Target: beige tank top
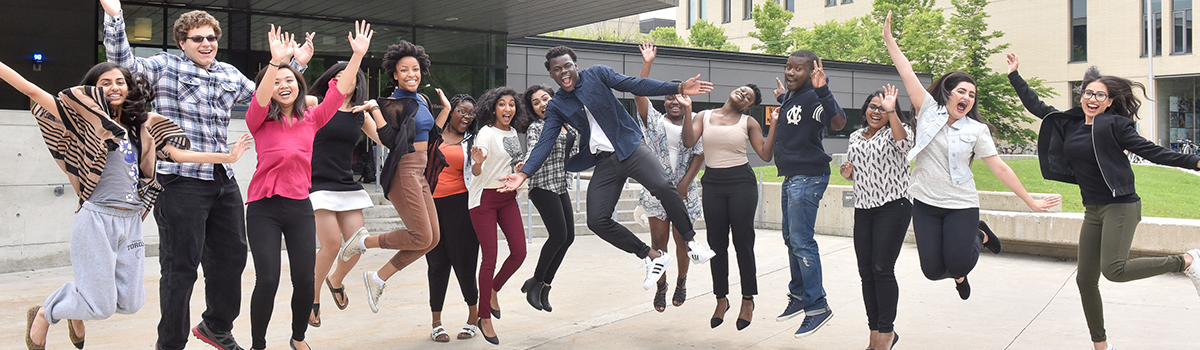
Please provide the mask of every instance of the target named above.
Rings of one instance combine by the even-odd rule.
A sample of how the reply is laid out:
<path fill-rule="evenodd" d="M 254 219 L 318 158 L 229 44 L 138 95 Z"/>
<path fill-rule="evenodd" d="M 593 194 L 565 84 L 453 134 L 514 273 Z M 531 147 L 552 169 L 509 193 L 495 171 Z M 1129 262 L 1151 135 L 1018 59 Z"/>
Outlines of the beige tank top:
<path fill-rule="evenodd" d="M 748 142 L 747 115 L 743 115 L 735 125 L 716 125 L 711 123 L 710 118 L 712 111 L 705 111 L 703 119 L 704 127 L 702 142 L 704 146 L 705 165 L 710 168 L 730 168 L 748 163 L 746 150 Z"/>

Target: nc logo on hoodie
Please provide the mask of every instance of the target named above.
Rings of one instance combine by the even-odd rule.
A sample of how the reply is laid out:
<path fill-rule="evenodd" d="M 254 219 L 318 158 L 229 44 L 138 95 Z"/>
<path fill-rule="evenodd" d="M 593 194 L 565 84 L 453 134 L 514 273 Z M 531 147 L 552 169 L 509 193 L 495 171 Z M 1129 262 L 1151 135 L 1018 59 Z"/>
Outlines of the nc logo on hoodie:
<path fill-rule="evenodd" d="M 802 119 L 802 106 L 797 105 L 787 111 L 786 118 L 788 124 L 798 125 Z"/>

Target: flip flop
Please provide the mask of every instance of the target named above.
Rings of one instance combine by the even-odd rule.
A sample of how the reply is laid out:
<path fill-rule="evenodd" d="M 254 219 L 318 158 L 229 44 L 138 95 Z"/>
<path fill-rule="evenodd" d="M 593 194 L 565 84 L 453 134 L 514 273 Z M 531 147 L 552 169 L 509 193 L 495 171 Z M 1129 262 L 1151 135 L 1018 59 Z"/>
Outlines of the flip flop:
<path fill-rule="evenodd" d="M 345 310 L 348 305 L 348 298 L 344 290 L 345 286 L 341 288 L 333 288 L 331 282 L 325 277 L 325 282 L 334 299 L 336 306 L 341 310 Z"/>

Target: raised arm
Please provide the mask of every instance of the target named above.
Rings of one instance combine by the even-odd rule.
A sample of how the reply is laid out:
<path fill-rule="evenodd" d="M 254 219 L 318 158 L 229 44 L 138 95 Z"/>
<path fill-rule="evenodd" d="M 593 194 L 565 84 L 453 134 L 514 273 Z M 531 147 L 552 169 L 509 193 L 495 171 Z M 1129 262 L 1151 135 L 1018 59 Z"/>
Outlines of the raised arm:
<path fill-rule="evenodd" d="M 911 64 L 900 49 L 892 33 L 891 26 L 892 13 L 889 11 L 884 23 L 882 31 L 882 35 L 890 56 L 903 82 L 914 109 L 920 110 L 926 94 L 926 90 L 913 70 Z"/>
<path fill-rule="evenodd" d="M 1113 127 L 1113 132 L 1119 146 L 1124 149 L 1136 154 L 1149 161 L 1158 164 L 1194 170 L 1200 169 L 1200 156 L 1192 154 L 1176 152 L 1153 143 L 1140 135 L 1135 128 L 1136 122 L 1129 118 L 1119 117 Z"/>
<path fill-rule="evenodd" d="M 751 129 L 756 129 L 750 131 L 751 142 L 754 142 L 756 136 L 762 140 L 761 148 L 755 146 L 755 150 L 763 161 L 769 162 L 772 160 L 777 128 L 776 127 L 778 120 L 779 110 L 777 107 L 768 118 L 771 126 L 765 139 L 762 139 L 761 127 L 755 119 L 751 118 L 750 125 Z"/>
<path fill-rule="evenodd" d="M 1021 77 L 1018 71 L 1019 65 L 1019 61 L 1016 53 L 1008 53 L 1006 57 L 1008 65 L 1008 77 L 1010 83 L 1016 91 L 1024 106 L 1028 111 L 1039 118 L 1043 118 L 1051 113 L 1058 111 L 1057 108 L 1048 105 L 1041 101 L 1036 92 L 1030 88 L 1026 81 Z"/>
<path fill-rule="evenodd" d="M 683 111 L 683 119 L 681 125 L 681 137 L 684 147 L 695 147 L 701 138 L 703 133 L 703 118 L 697 114 L 693 115 L 692 102 L 689 95 L 676 95 L 675 97 L 682 107 Z"/>
<path fill-rule="evenodd" d="M 10 67 L 0 61 L 0 80 L 5 81 L 19 91 L 27 96 L 34 102 L 44 107 L 46 111 L 58 118 L 54 96 L 34 84 L 26 79 Z"/>
<path fill-rule="evenodd" d="M 344 95 L 350 94 L 356 86 L 357 72 L 358 72 L 363 58 L 369 47 L 373 32 L 370 28 L 370 25 L 364 21 L 355 21 L 355 31 L 348 34 L 348 38 L 353 53 L 344 71 L 352 74 L 343 74 L 343 76 L 338 82 L 338 90 Z M 294 39 L 292 42 L 294 47 Z"/>
<path fill-rule="evenodd" d="M 648 78 L 653 62 L 656 57 L 656 48 L 652 41 L 647 40 L 638 46 L 643 58 L 643 64 L 639 76 L 641 78 Z M 650 103 L 649 99 L 643 96 L 635 96 L 634 100 L 636 105 L 637 111 L 643 127 L 648 126 L 648 111 L 650 107 Z"/>
<path fill-rule="evenodd" d="M 238 141 L 231 147 L 229 153 L 220 153 L 198 152 L 176 148 L 174 145 L 165 145 L 161 151 L 160 158 L 181 163 L 234 163 L 239 160 L 246 150 L 252 147 L 253 141 L 251 134 L 247 133 L 239 137 Z"/>
<path fill-rule="evenodd" d="M 268 34 L 268 40 L 272 57 L 260 83 L 255 92 L 245 118 L 249 130 L 254 134 L 265 121 L 268 113 L 268 108 L 276 87 L 276 77 L 281 66 L 290 59 L 294 52 L 296 47 L 293 34 L 282 32 L 281 28 L 271 25 Z"/>
<path fill-rule="evenodd" d="M 885 110 L 885 116 L 887 116 L 894 141 L 901 141 L 907 139 L 907 132 L 904 127 L 903 123 L 899 118 L 897 108 L 898 88 L 888 83 L 884 88 L 884 94 L 882 100 L 882 106 Z"/>
<path fill-rule="evenodd" d="M 150 82 L 158 79 L 160 71 L 166 68 L 167 62 L 159 56 L 148 58 L 136 57 L 133 53 L 128 41 L 125 30 L 125 24 L 119 0 L 100 0 L 100 4 L 105 12 L 103 23 L 104 29 L 103 43 L 105 47 L 106 59 L 127 68 L 132 73 L 145 75 Z"/>
<path fill-rule="evenodd" d="M 840 130 L 845 127 L 846 121 L 845 114 L 843 110 L 837 102 L 827 85 L 828 79 L 823 70 L 823 61 L 819 58 L 813 64 L 814 67 L 811 76 L 811 82 L 815 92 L 821 105 L 820 121 L 827 126 L 834 130 Z"/>

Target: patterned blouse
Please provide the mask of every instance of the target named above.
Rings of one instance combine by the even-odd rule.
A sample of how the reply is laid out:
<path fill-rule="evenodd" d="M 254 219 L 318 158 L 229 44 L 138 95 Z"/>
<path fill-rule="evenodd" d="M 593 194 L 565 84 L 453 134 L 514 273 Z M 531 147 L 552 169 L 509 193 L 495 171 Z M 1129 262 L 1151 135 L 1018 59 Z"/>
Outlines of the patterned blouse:
<path fill-rule="evenodd" d="M 569 125 L 563 125 L 567 129 L 567 133 L 558 132 L 558 137 L 549 156 L 540 169 L 528 179 L 528 185 L 532 188 L 538 188 L 550 191 L 560 195 L 567 192 L 569 188 L 567 172 L 565 170 L 565 161 L 578 152 L 578 132 Z M 527 150 L 532 151 L 541 136 L 545 124 L 543 120 L 538 120 L 530 125 L 526 133 L 527 137 Z"/>
<path fill-rule="evenodd" d="M 904 140 L 894 140 L 890 126 L 884 126 L 869 140 L 863 134 L 867 129 L 863 128 L 854 132 L 850 138 L 847 158 L 853 165 L 853 187 L 855 195 L 854 206 L 858 209 L 867 209 L 879 207 L 891 201 L 906 197 L 909 184 L 909 163 L 905 157 L 914 144 L 914 133 L 908 125 L 903 126 L 907 136 Z"/>
<path fill-rule="evenodd" d="M 692 148 L 684 148 L 681 137 L 679 142 L 674 145 L 668 145 L 667 127 L 663 123 L 670 123 L 662 113 L 652 108 L 648 108 L 647 125 L 643 125 L 644 142 L 649 149 L 656 154 L 668 181 L 673 186 L 677 186 L 686 174 L 694 156 L 703 153 L 703 146 L 699 139 Z M 688 198 L 684 199 L 691 220 L 698 220 L 702 214 L 702 207 L 700 199 L 700 187 L 694 178 L 688 189 Z M 666 215 L 658 199 L 654 197 L 644 188 L 639 197 L 639 204 L 646 210 L 648 215 L 665 220 Z M 673 167 L 670 160 L 670 147 L 675 147 L 681 151 Z"/>

